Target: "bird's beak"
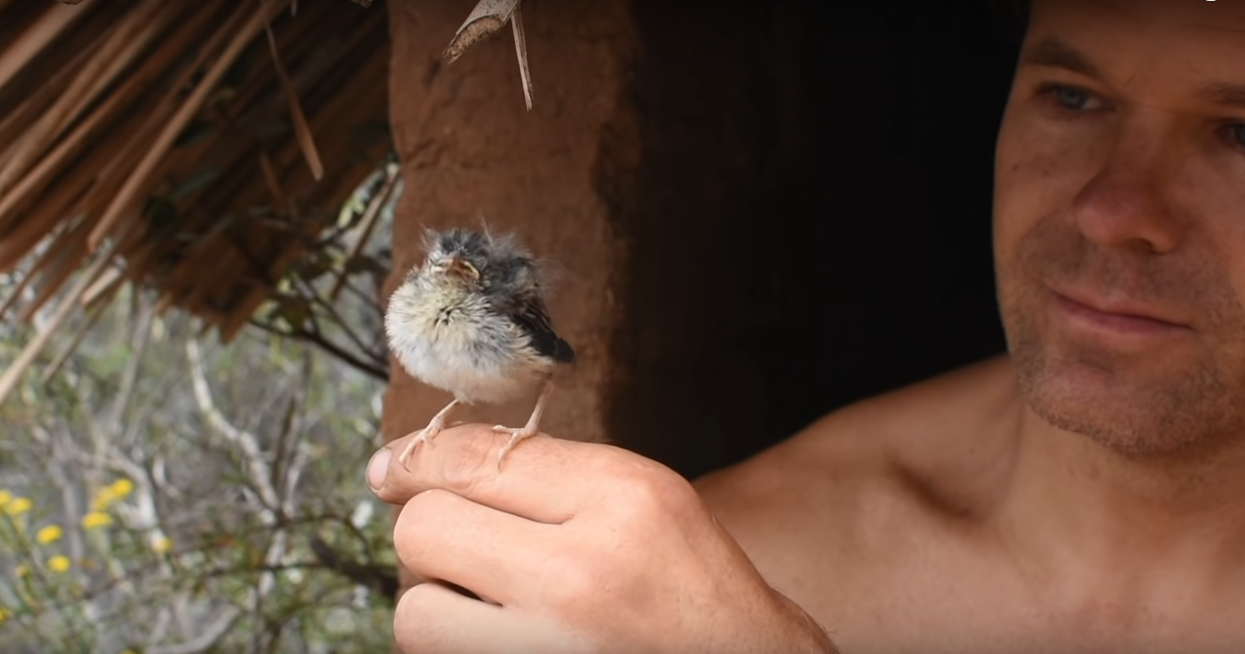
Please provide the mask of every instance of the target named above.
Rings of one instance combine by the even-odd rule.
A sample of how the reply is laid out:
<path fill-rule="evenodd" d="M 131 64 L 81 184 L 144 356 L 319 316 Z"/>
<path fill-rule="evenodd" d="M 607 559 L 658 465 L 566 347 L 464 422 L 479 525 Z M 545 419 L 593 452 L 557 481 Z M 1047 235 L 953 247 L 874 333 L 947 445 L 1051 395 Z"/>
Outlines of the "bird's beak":
<path fill-rule="evenodd" d="M 464 279 L 479 280 L 479 271 L 468 262 L 458 257 L 454 257 L 449 260 L 447 267 L 447 271 Z"/>

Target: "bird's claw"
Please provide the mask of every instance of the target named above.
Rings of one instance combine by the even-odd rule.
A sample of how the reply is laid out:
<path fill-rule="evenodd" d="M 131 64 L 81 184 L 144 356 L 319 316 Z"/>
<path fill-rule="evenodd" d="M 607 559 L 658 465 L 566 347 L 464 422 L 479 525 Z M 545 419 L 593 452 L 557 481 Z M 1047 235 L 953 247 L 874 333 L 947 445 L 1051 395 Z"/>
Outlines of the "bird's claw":
<path fill-rule="evenodd" d="M 410 457 L 418 445 L 422 443 L 430 443 L 433 438 L 442 431 L 440 426 L 429 425 L 421 431 L 408 442 L 404 449 L 400 454 L 398 459 L 405 469 L 409 470 L 408 463 Z"/>
<path fill-rule="evenodd" d="M 538 432 L 527 427 L 521 428 L 513 428 L 502 425 L 497 425 L 492 428 L 492 432 L 510 434 L 510 439 L 501 449 L 498 454 L 497 463 L 498 470 L 500 471 L 504 458 L 511 449 L 521 441 L 525 439 L 536 435 Z"/>

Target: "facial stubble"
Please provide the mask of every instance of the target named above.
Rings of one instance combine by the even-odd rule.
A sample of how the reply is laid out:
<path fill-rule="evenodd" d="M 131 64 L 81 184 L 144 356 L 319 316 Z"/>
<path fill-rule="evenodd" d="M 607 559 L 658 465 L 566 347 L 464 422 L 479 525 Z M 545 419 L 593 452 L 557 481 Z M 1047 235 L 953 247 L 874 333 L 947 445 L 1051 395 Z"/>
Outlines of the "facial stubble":
<path fill-rule="evenodd" d="M 999 299 L 1009 350 L 1022 399 L 1035 414 L 1059 429 L 1083 435 L 1130 459 L 1198 452 L 1241 436 L 1245 429 L 1239 404 L 1245 397 L 1245 371 L 1233 369 L 1245 328 L 1245 314 L 1214 257 L 1156 255 L 1137 249 L 1108 250 L 1091 243 L 1072 227 L 1054 220 L 1041 220 L 1021 238 L 1011 261 L 999 266 Z M 1071 284 L 1105 293 L 1119 291 L 1139 302 L 1159 307 L 1191 307 L 1196 313 L 1193 337 L 1198 344 L 1151 356 L 1109 351 L 1093 345 L 1055 340 L 1044 328 L 1044 317 L 1050 297 L 1045 283 Z M 1223 350 L 1224 342 L 1237 344 L 1231 353 Z"/>

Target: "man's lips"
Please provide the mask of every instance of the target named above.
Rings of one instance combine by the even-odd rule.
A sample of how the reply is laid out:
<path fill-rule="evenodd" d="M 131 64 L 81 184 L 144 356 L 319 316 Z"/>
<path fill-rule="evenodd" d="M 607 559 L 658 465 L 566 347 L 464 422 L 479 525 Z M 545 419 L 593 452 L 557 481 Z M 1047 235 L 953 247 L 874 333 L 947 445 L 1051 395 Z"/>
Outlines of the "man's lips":
<path fill-rule="evenodd" d="M 1055 303 L 1059 310 L 1075 323 L 1098 330 L 1135 335 L 1159 335 L 1188 330 L 1190 326 L 1167 317 L 1152 309 L 1127 303 L 1095 300 L 1080 296 L 1073 297 L 1069 294 L 1051 290 Z"/>

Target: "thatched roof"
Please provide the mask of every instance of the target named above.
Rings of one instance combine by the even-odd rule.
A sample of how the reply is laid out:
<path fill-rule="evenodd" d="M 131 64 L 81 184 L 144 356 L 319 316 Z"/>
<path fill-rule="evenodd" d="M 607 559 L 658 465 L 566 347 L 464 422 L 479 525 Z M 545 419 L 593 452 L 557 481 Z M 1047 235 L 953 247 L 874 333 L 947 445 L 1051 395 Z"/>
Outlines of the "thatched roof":
<path fill-rule="evenodd" d="M 68 311 L 93 302 L 107 301 L 126 280 L 160 292 L 163 304 L 196 313 L 228 339 L 241 328 L 292 262 L 315 245 L 351 190 L 381 162 L 390 147 L 387 128 L 388 36 L 383 3 L 368 8 L 342 0 L 283 0 L 170 2 L 161 0 L 69 4 L 0 0 L 0 272 L 22 271 L 22 289 L 38 291 L 18 317 L 25 321 L 51 301 Z M 10 309 L 11 298 L 0 297 L 0 318 Z"/>

